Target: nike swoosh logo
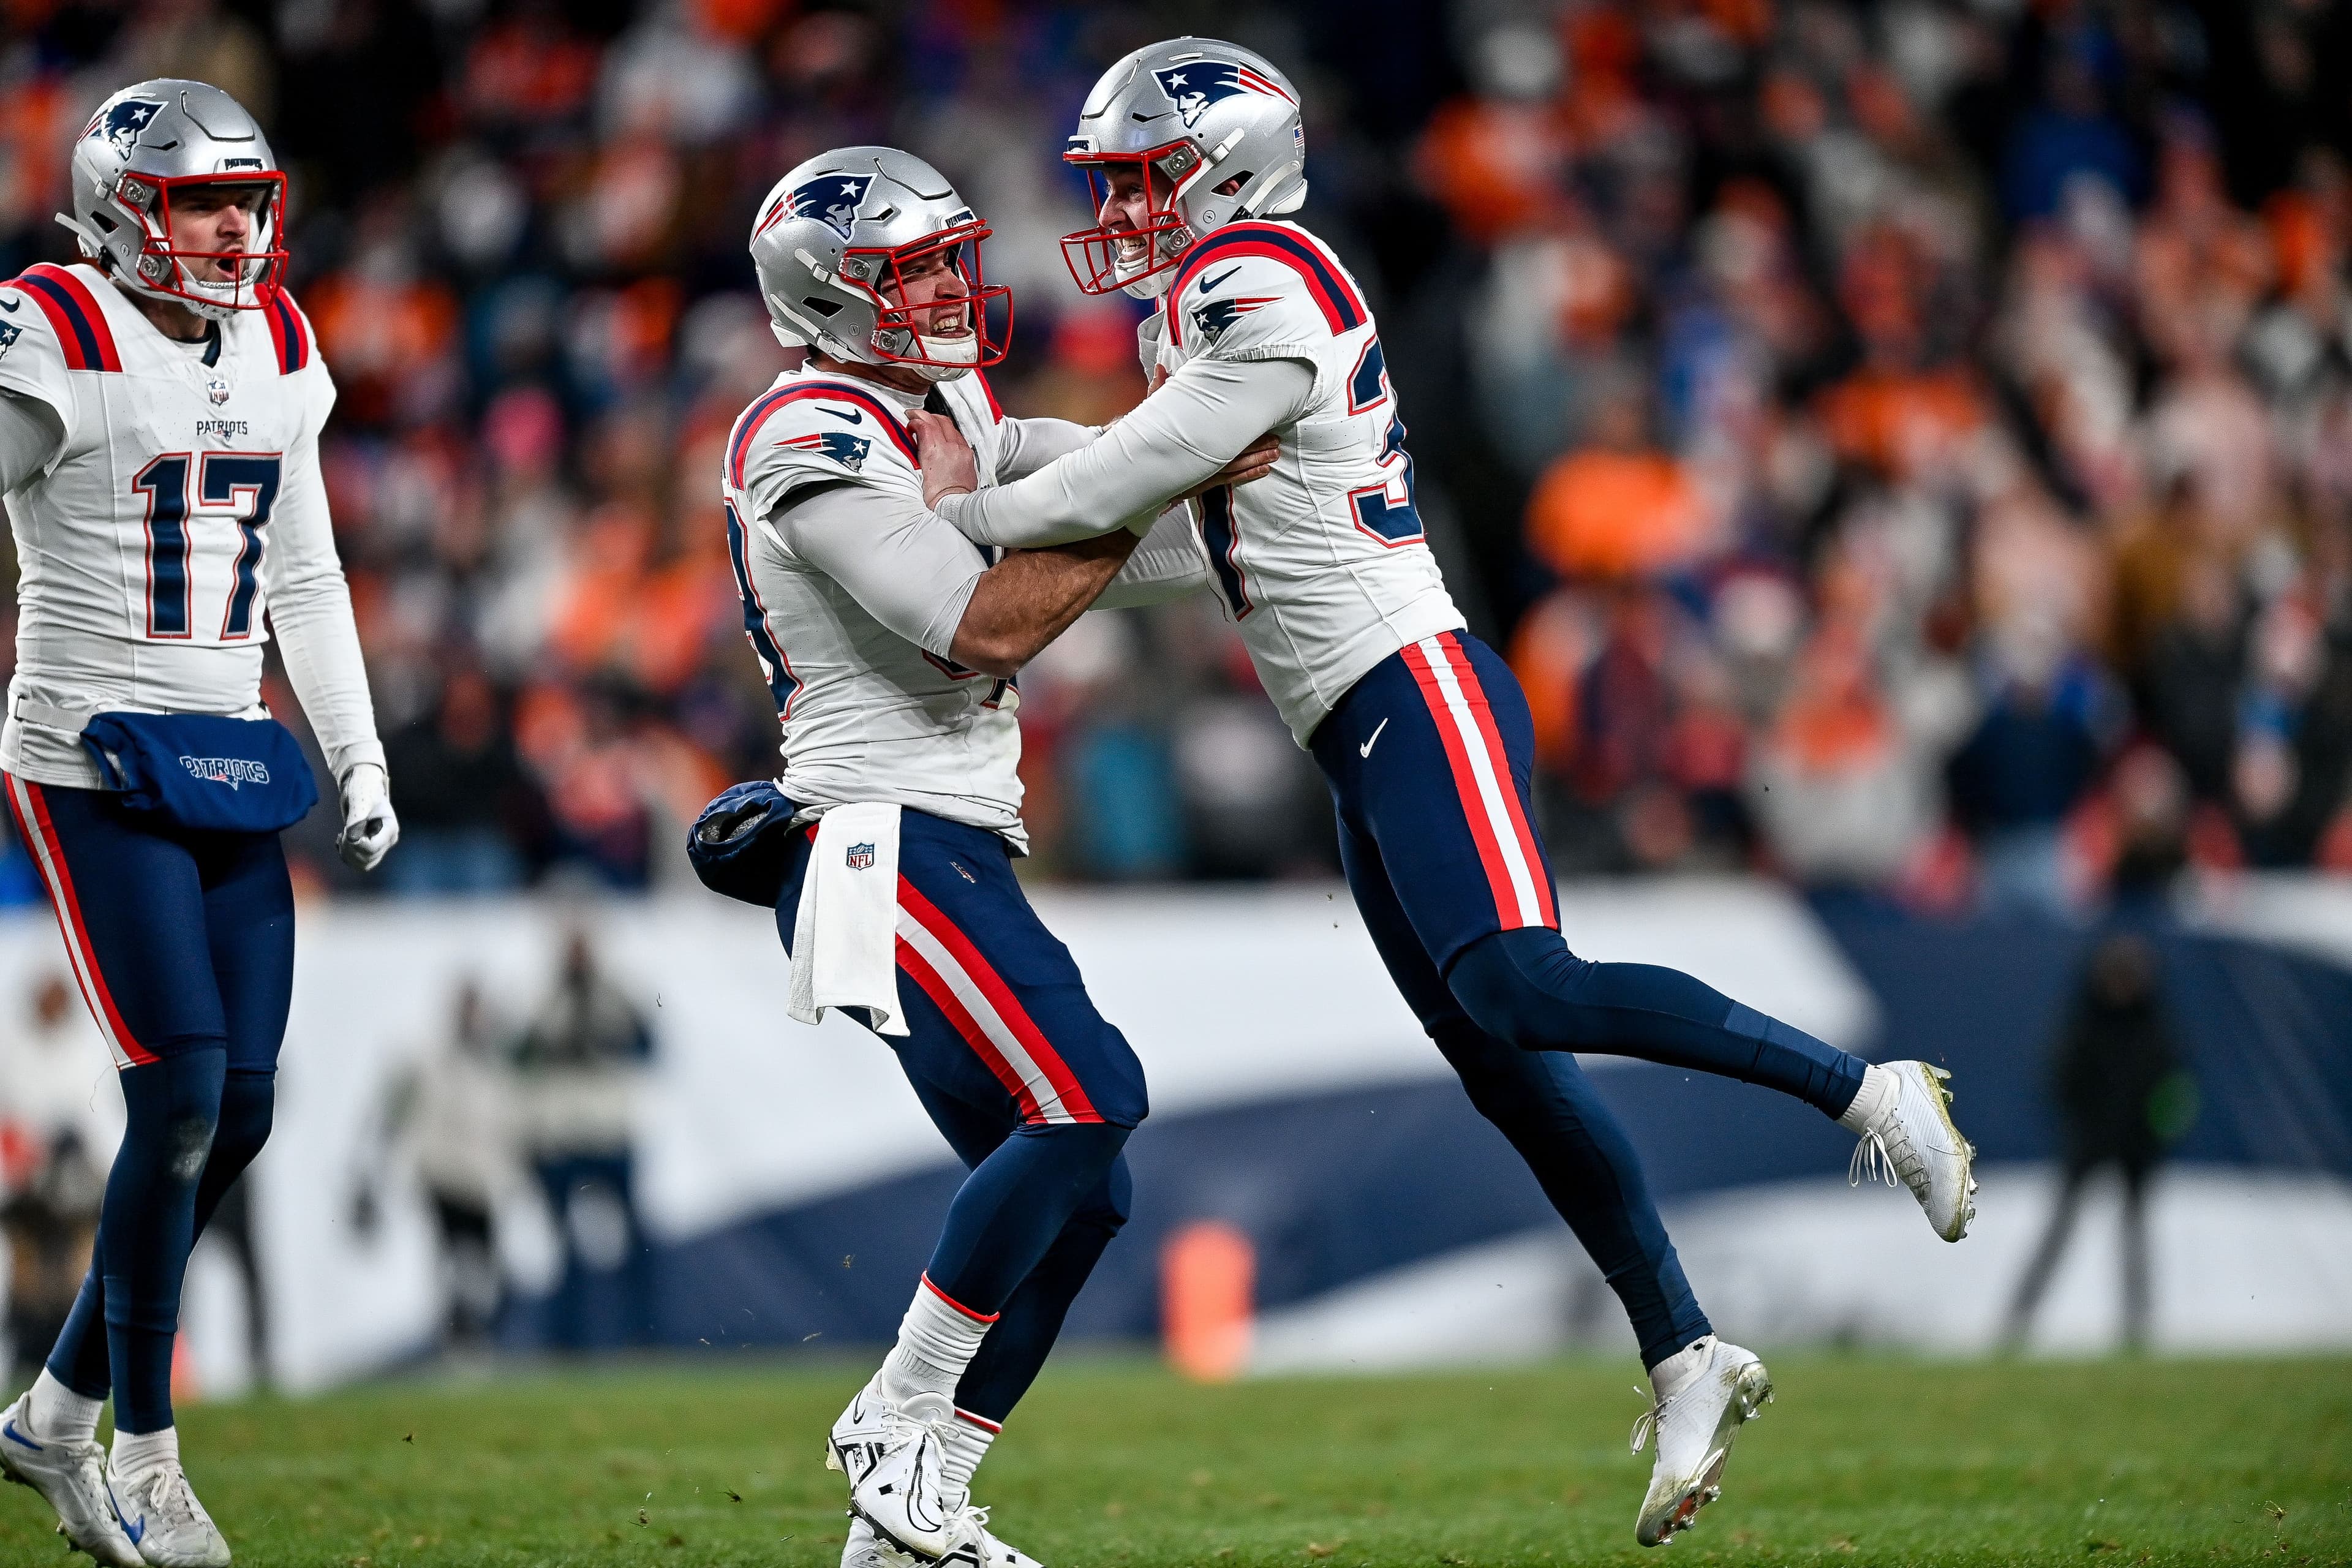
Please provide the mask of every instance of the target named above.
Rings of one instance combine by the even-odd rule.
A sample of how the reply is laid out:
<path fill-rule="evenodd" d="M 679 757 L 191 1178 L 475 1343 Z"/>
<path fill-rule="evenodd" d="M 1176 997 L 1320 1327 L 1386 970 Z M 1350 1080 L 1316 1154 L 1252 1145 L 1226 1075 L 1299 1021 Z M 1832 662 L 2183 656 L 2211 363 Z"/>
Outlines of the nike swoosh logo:
<path fill-rule="evenodd" d="M 1235 274 L 1240 268 L 1236 266 L 1213 279 L 1204 279 L 1200 287 L 1203 294 L 1213 292 L 1222 283 Z"/>
<path fill-rule="evenodd" d="M 33 1451 L 45 1451 L 45 1446 L 36 1443 L 18 1429 L 11 1418 L 4 1424 L 0 1424 L 0 1434 Z"/>
<path fill-rule="evenodd" d="M 17 295 L 0 300 L 0 309 L 12 313 L 16 311 L 22 301 L 22 295 Z"/>
<path fill-rule="evenodd" d="M 853 410 L 846 411 L 819 405 L 821 411 L 843 419 L 846 422 L 854 424 L 862 423 L 862 413 Z"/>
<path fill-rule="evenodd" d="M 1368 759 L 1370 752 L 1389 721 L 1389 718 L 1383 718 L 1371 735 L 1360 748 L 1360 757 Z"/>
<path fill-rule="evenodd" d="M 127 1539 L 135 1546 L 140 1542 L 145 1531 L 143 1514 L 136 1521 L 126 1520 L 118 1497 L 114 1492 L 110 1479 L 105 1483 L 110 1502 Z"/>

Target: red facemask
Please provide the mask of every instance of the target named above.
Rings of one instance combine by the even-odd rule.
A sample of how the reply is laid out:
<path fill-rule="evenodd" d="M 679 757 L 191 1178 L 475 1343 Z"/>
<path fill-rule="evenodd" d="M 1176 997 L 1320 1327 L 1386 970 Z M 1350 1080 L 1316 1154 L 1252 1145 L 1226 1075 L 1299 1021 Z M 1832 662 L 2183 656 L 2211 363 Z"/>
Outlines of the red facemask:
<path fill-rule="evenodd" d="M 116 195 L 123 204 L 142 215 L 144 234 L 138 283 L 155 291 L 204 305 L 241 310 L 259 310 L 281 281 L 288 253 L 284 246 L 285 175 L 276 173 L 161 176 L 126 171 L 117 181 Z M 263 248 L 229 251 L 188 249 L 178 245 L 172 216 L 173 195 L 200 185 L 261 186 L 267 192 L 257 212 L 252 215 L 250 238 L 259 240 Z M 235 269 L 235 282 L 207 285 L 220 294 L 201 292 L 185 286 L 193 281 L 187 263 L 207 260 L 247 264 Z M 149 258 L 163 258 L 167 264 L 160 279 L 143 265 Z"/>
<path fill-rule="evenodd" d="M 895 248 L 854 248 L 845 252 L 845 261 L 856 258 L 875 258 L 874 270 L 863 281 L 844 273 L 844 280 L 857 283 L 874 295 L 879 308 L 873 348 L 887 362 L 936 366 L 984 368 L 1000 363 L 1007 353 L 1013 323 L 1012 291 L 1008 286 L 984 284 L 980 247 L 992 230 L 975 220 Z M 943 251 L 961 285 L 961 292 L 914 304 L 890 303 L 906 298 L 908 268 Z M 963 320 L 974 343 L 974 358 L 940 358 L 925 348 L 925 337 L 939 344 L 941 337 L 929 330 L 935 319 L 954 306 L 964 306 Z M 894 353 L 881 345 L 883 337 L 904 331 L 915 353 Z M 1000 300 L 1003 303 L 1001 326 L 992 321 L 990 306 Z"/>
<path fill-rule="evenodd" d="M 1175 266 L 1183 247 L 1162 247 L 1162 238 L 1188 229 L 1187 221 L 1174 206 L 1177 185 L 1170 175 L 1198 167 L 1198 152 L 1187 142 L 1176 142 L 1137 153 L 1108 154 L 1076 152 L 1065 154 L 1065 162 L 1086 171 L 1097 224 L 1062 237 L 1064 258 L 1079 289 L 1089 295 L 1105 295 Z M 1142 178 L 1150 199 L 1143 225 L 1112 229 L 1100 221 L 1110 194 L 1112 171 L 1132 167 Z"/>

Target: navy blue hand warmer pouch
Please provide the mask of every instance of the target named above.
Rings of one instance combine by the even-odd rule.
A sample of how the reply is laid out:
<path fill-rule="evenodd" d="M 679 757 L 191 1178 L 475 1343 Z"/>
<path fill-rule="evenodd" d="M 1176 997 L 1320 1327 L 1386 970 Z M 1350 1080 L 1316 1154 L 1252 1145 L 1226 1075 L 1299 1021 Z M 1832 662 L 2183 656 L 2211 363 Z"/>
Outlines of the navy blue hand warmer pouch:
<path fill-rule="evenodd" d="M 293 733 L 275 719 L 113 711 L 93 714 L 80 732 L 81 742 L 121 807 L 190 830 L 256 833 L 278 832 L 299 821 L 320 799 L 312 770 Z"/>
<path fill-rule="evenodd" d="M 793 844 L 790 824 L 798 808 L 771 781 L 760 780 L 733 785 L 708 804 L 690 831 L 688 845 L 688 858 L 701 882 L 715 892 L 772 910 L 782 892 Z"/>

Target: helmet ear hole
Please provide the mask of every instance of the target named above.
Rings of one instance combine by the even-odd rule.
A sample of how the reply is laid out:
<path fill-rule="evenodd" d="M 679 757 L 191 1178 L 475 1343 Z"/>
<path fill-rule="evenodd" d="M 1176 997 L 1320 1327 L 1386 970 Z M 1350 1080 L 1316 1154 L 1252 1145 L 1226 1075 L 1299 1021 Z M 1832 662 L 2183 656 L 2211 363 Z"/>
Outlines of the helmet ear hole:
<path fill-rule="evenodd" d="M 838 313 L 843 308 L 842 302 L 815 297 L 804 297 L 801 301 L 802 305 L 812 312 L 822 317 L 829 318 Z"/>

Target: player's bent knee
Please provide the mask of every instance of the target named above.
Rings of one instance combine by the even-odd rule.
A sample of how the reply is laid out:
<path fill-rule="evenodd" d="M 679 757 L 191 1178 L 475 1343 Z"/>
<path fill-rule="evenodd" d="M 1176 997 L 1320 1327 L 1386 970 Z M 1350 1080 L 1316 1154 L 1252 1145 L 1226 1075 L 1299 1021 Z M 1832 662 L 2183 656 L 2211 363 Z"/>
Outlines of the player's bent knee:
<path fill-rule="evenodd" d="M 1543 928 L 1489 933 L 1460 952 L 1445 978 L 1454 997 L 1480 1030 L 1528 1051 L 1595 1049 L 1607 1044 L 1608 1019 L 1601 1012 L 1578 1003 L 1569 989 L 1586 963 L 1569 952 L 1557 932 Z"/>

